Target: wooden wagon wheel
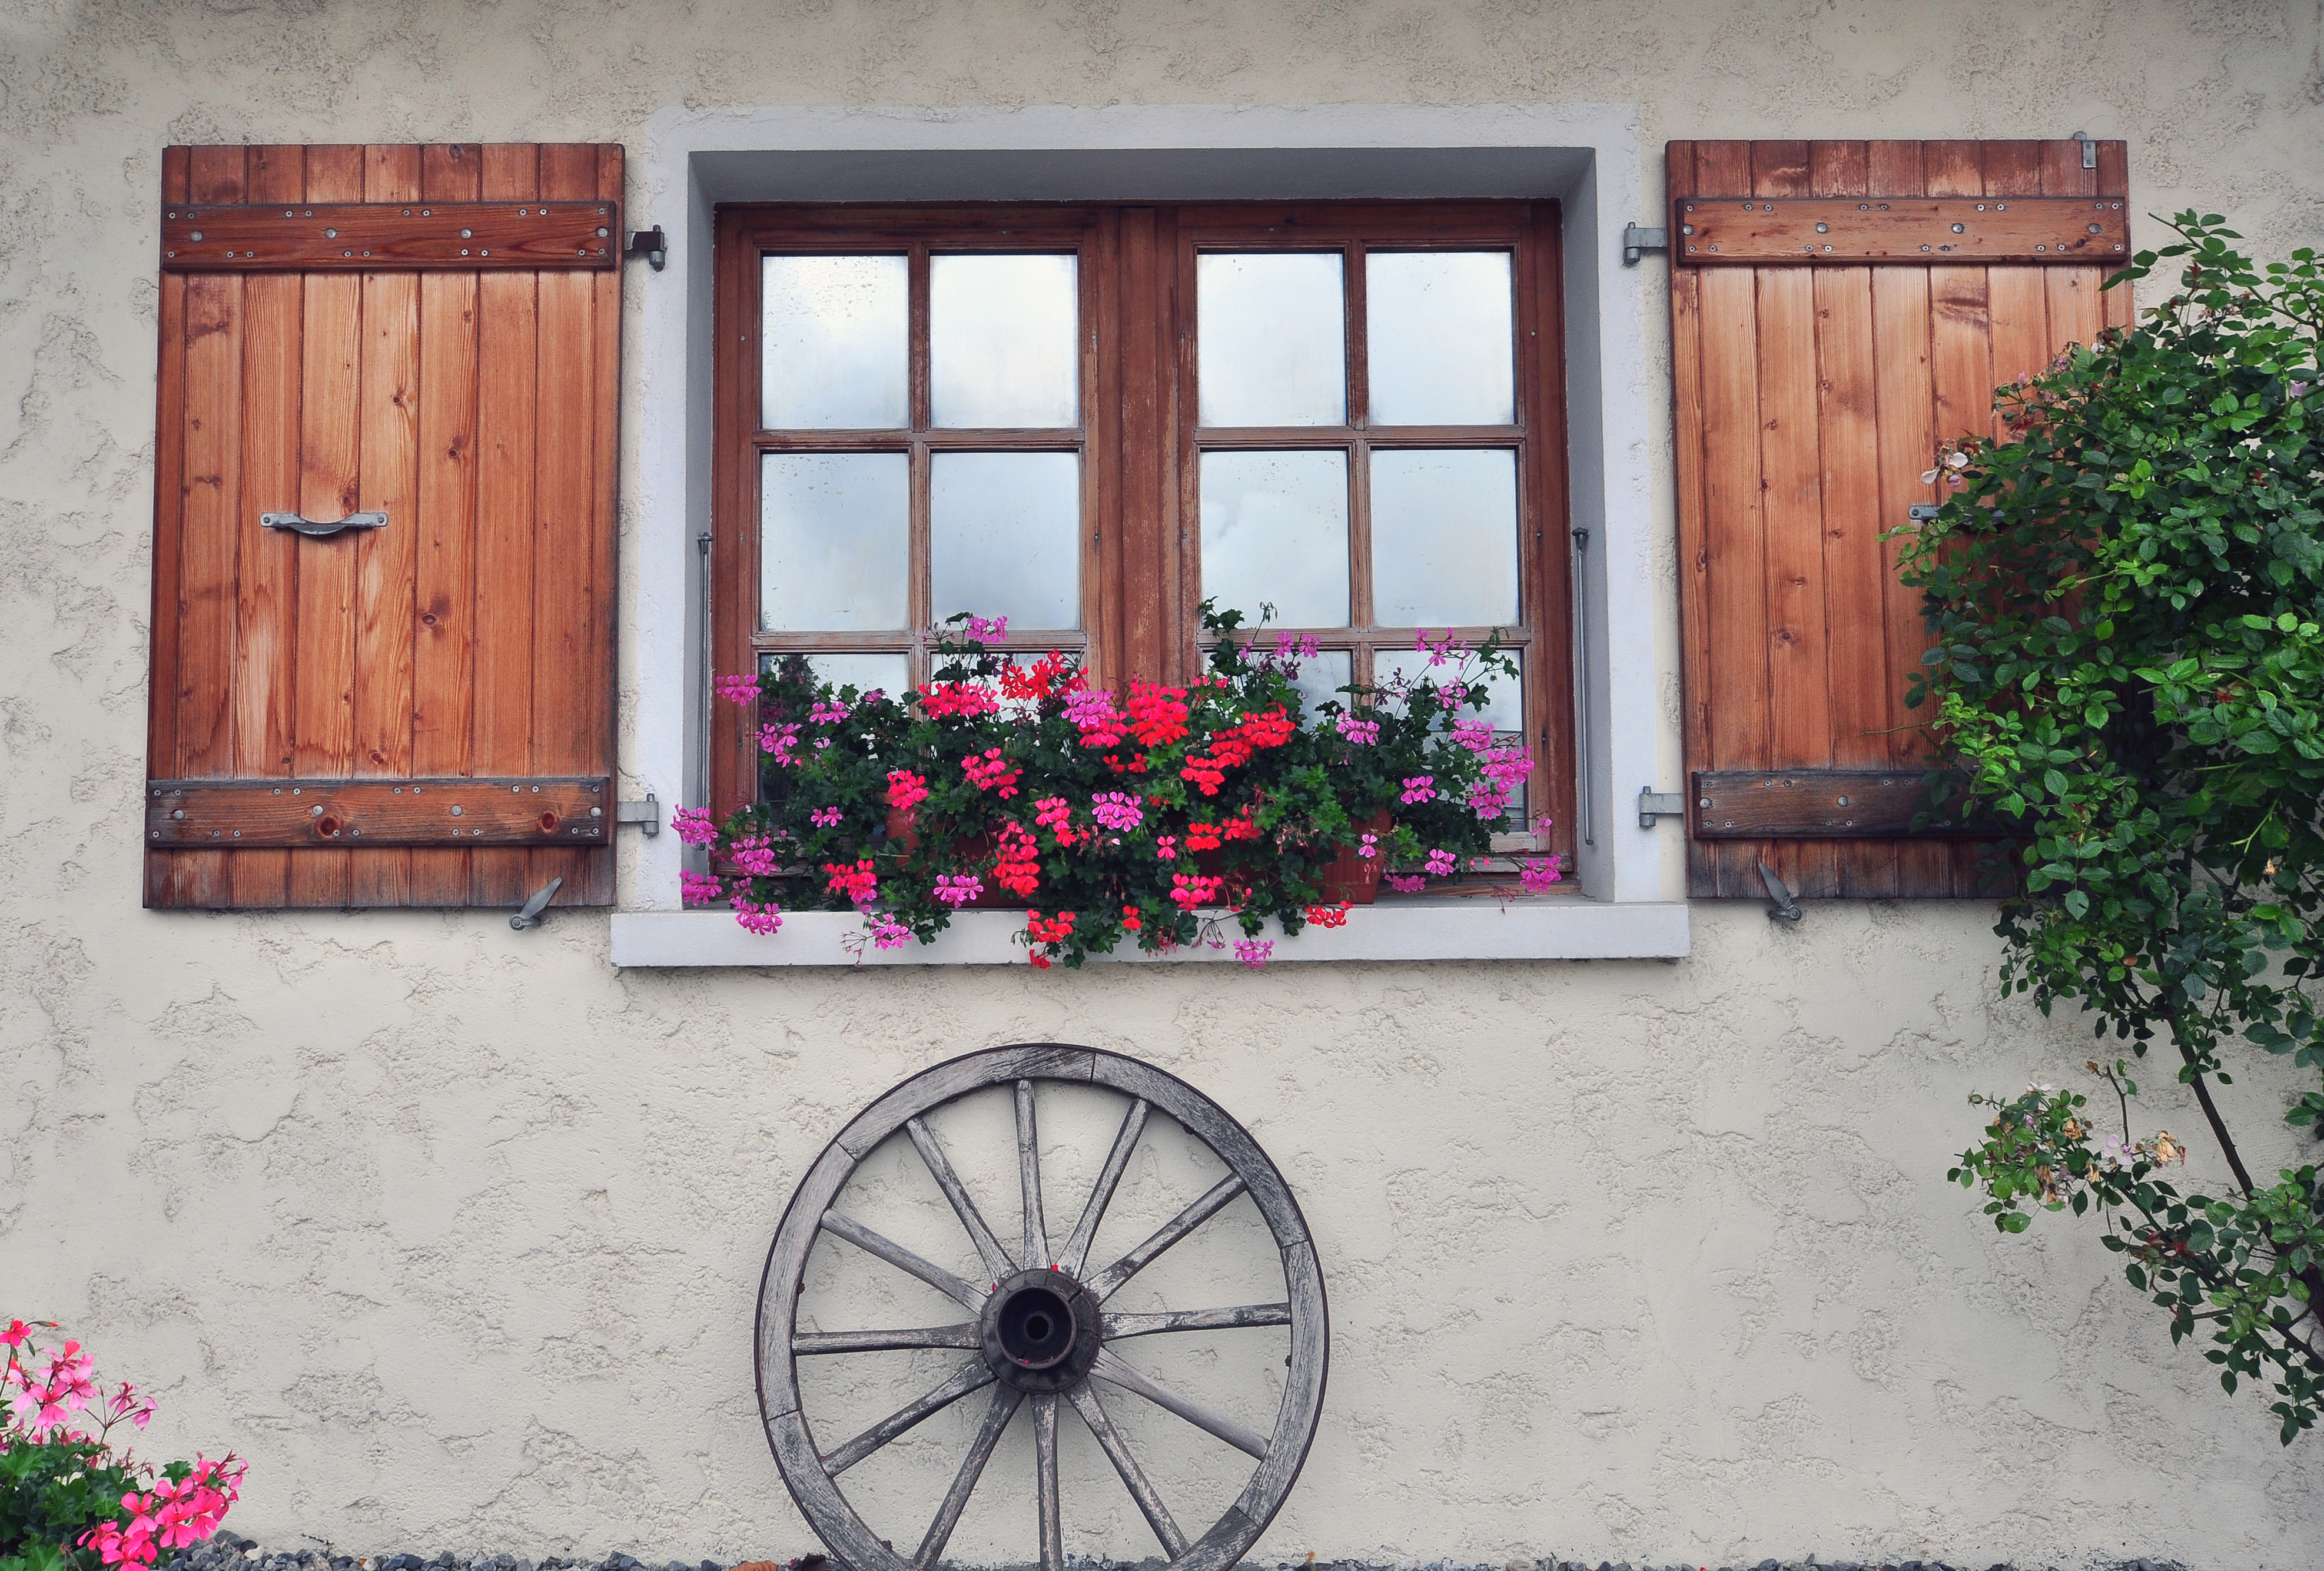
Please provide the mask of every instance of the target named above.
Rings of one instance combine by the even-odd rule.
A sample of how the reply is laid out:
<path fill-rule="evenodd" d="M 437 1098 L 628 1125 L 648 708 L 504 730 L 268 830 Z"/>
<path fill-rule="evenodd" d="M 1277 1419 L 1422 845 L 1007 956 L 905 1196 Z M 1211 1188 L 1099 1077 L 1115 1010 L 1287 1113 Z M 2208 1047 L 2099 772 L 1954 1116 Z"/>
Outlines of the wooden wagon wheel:
<path fill-rule="evenodd" d="M 1058 1478 L 1059 1403 L 1085 1423 L 1163 1547 L 1172 1571 L 1226 1571 L 1246 1552 L 1280 1508 L 1304 1462 L 1320 1418 L 1328 1355 L 1328 1326 L 1320 1263 L 1290 1188 L 1247 1132 L 1214 1103 L 1177 1078 L 1134 1058 L 1084 1048 L 1041 1044 L 997 1049 L 953 1059 L 910 1078 L 874 1102 L 827 1146 L 792 1197 L 770 1252 L 760 1298 L 756 1360 L 761 1414 L 779 1469 L 805 1518 L 848 1571 L 927 1571 L 936 1564 L 1002 1433 L 1021 1405 L 1032 1410 L 1041 1566 L 1064 1571 L 1063 1513 Z M 1143 1268 L 1241 1194 L 1250 1196 L 1279 1250 L 1286 1296 L 1281 1302 L 1139 1314 L 1105 1313 L 1104 1300 Z M 1159 1383 L 1119 1357 L 1111 1343 L 1156 1333 L 1287 1325 L 1291 1333 L 1284 1393 L 1271 1435 L 1262 1436 Z M 839 1475 L 934 1413 L 987 1387 L 993 1388 L 973 1441 L 916 1549 L 899 1554 L 871 1531 L 840 1491 Z M 1189 1539 L 1099 1402 L 1097 1382 L 1156 1404 L 1257 1459 L 1247 1487 L 1216 1521 Z M 914 1331 L 800 1332 L 794 1322 L 810 1250 L 825 1231 L 949 1295 L 973 1318 Z M 833 1209 L 835 1199 L 856 1166 L 899 1129 L 910 1140 L 976 1248 L 984 1280 L 967 1281 Z M 1152 1108 L 1171 1115 L 1223 1161 L 1229 1175 L 1133 1250 L 1093 1271 L 1085 1258 Z M 959 1349 L 967 1355 L 954 1372 L 924 1396 L 844 1443 L 819 1442 L 801 1408 L 797 1360 L 808 1355 L 905 1349 Z M 1045 1080 L 1112 1087 L 1129 1100 L 1119 1134 L 1069 1235 L 1053 1243 L 1039 1178 L 1033 1083 Z M 1021 1234 L 1006 1245 L 982 1217 L 926 1120 L 936 1108 L 985 1088 L 1014 1084 L 1018 1165 L 1023 1202 Z"/>

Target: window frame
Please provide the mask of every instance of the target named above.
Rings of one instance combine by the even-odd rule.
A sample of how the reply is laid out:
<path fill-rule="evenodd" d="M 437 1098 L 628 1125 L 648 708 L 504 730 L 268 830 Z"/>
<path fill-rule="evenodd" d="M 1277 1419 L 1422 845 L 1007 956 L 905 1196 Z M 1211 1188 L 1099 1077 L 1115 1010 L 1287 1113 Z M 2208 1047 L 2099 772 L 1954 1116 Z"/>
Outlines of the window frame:
<path fill-rule="evenodd" d="M 1546 834 L 1499 837 L 1506 848 L 1555 849 L 1575 865 L 1576 756 L 1561 208 L 1554 199 L 1411 199 L 1185 203 L 750 203 L 716 208 L 710 628 L 711 661 L 717 671 L 756 670 L 762 651 L 844 649 L 908 652 L 921 680 L 927 642 L 926 467 L 936 451 L 1079 448 L 1083 456 L 1082 642 L 1093 677 L 1193 676 L 1202 659 L 1194 610 L 1201 599 L 1199 467 L 1204 450 L 1342 450 L 1350 453 L 1350 618 L 1346 628 L 1315 630 L 1351 648 L 1360 679 L 1380 632 L 1408 642 L 1417 631 L 1371 625 L 1367 453 L 1375 448 L 1515 448 L 1517 476 L 1518 620 L 1507 630 L 1524 649 L 1524 736 L 1535 757 L 1527 808 L 1554 825 Z M 913 464 L 909 628 L 900 633 L 764 634 L 758 630 L 760 457 L 770 451 L 893 451 L 902 446 Z M 928 420 L 927 278 L 928 253 L 1054 254 L 1074 251 L 1083 323 L 1079 427 L 1009 432 L 935 431 Z M 1203 251 L 1338 251 L 1344 258 L 1348 416 L 1340 427 L 1210 428 L 1196 425 L 1196 256 Z M 1368 419 L 1363 257 L 1371 250 L 1506 249 L 1512 254 L 1515 419 L 1511 427 L 1373 427 Z M 909 262 L 910 429 L 772 432 L 760 427 L 763 255 L 901 253 Z M 749 725 L 712 722 L 708 737 L 713 814 L 724 817 L 756 790 Z M 1006 645 L 1028 650 L 1064 646 L 1053 633 L 1010 633 Z"/>

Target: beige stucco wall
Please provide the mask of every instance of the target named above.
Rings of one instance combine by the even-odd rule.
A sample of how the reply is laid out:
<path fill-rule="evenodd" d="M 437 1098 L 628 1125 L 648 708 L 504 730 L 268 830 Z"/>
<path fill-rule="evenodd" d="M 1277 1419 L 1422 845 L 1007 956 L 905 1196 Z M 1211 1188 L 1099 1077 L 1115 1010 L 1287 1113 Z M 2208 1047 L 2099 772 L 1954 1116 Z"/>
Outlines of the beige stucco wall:
<path fill-rule="evenodd" d="M 2203 204 L 2276 253 L 2324 234 L 2324 18 L 2312 0 L 2209 4 L 1042 4 L 41 5 L 0 6 L 0 1312 L 60 1317 L 165 1397 L 156 1448 L 236 1447 L 254 1462 L 238 1526 L 270 1542 L 787 1557 L 808 1548 L 757 1432 L 748 1335 L 761 1252 L 791 1186 L 838 1123 L 890 1083 L 954 1052 L 1019 1039 L 1076 1040 L 1152 1058 L 1193 1079 L 1250 1125 L 1300 1191 L 1331 1276 L 1335 1355 L 1323 1431 L 1264 1557 L 1755 1559 L 1765 1554 L 2037 1561 L 2148 1553 L 2204 1566 L 2299 1566 L 2324 1556 L 2313 1445 L 2280 1452 L 2255 1400 L 2222 1400 L 2199 1358 L 2173 1349 L 2083 1229 L 2052 1224 L 2002 1245 L 1942 1169 L 1973 1129 L 1965 1093 L 2072 1075 L 2088 1031 L 1991 999 L 1990 911 L 1976 906 L 1820 905 L 1793 931 L 1745 907 L 1700 906 L 1686 962 L 882 973 L 615 973 L 602 913 L 513 934 L 501 915 L 152 916 L 137 909 L 159 148 L 171 141 L 624 140 L 669 106 L 1637 102 L 1652 166 L 1672 135 L 2125 135 L 2142 208 Z M 940 1424 L 881 1488 L 898 1500 L 948 1472 L 960 1438 Z M 1030 1509 L 964 1529 L 960 1556 L 1022 1558 Z M 1146 1553 L 1115 1493 L 1074 1549 Z M 1145 1431 L 1166 1468 L 1206 1476 L 1206 1455 L 1162 1425 Z M 2246 1082 L 2227 1095 L 2250 1123 L 2271 1124 L 2281 1088 Z M 2195 1120 L 2166 1087 L 2155 1116 L 2190 1137 Z"/>

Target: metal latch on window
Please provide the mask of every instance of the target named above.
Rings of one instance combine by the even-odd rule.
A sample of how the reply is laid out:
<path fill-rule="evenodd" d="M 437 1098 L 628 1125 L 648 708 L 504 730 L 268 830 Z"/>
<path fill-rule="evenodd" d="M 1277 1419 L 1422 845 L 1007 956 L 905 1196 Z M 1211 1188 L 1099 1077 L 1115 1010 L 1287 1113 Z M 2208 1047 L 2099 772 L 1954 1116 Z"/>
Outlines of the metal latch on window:
<path fill-rule="evenodd" d="M 1653 829 L 1659 817 L 1675 817 L 1683 818 L 1686 809 L 1683 793 L 1663 793 L 1642 788 L 1638 797 L 1639 825 L 1642 828 Z"/>
<path fill-rule="evenodd" d="M 616 824 L 637 824 L 645 836 L 653 836 L 659 834 L 660 827 L 660 816 L 657 794 L 650 791 L 642 800 L 616 802 Z"/>
<path fill-rule="evenodd" d="M 1646 228 L 1634 223 L 1628 226 L 1623 234 L 1623 261 L 1625 264 L 1635 264 L 1639 261 L 1642 252 L 1648 250 L 1665 251 L 1669 249 L 1668 232 L 1666 228 Z"/>

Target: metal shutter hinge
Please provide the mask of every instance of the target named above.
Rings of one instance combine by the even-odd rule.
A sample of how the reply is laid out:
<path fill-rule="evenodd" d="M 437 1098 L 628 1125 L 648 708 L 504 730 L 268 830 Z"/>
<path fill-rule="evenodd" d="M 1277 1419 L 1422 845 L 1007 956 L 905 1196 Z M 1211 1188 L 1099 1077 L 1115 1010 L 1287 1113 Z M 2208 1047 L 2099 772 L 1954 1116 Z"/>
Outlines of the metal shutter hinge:
<path fill-rule="evenodd" d="M 1642 252 L 1649 250 L 1668 252 L 1669 246 L 1667 228 L 1646 228 L 1633 223 L 1627 226 L 1623 235 L 1623 261 L 1625 264 L 1636 264 L 1640 259 Z"/>
<path fill-rule="evenodd" d="M 1660 817 L 1675 817 L 1683 819 L 1686 809 L 1683 793 L 1663 793 L 1642 788 L 1638 796 L 1639 824 L 1642 828 L 1653 829 Z"/>
<path fill-rule="evenodd" d="M 1934 521 L 1941 512 L 1941 504 L 1913 504 L 1907 507 L 1908 519 L 1915 523 Z"/>
<path fill-rule="evenodd" d="M 2098 166 L 2097 144 L 2085 132 L 2077 130 L 2070 137 L 2081 144 L 2081 167 L 2085 170 L 2095 170 Z"/>
<path fill-rule="evenodd" d="M 645 836 L 657 836 L 660 827 L 659 808 L 657 794 L 650 791 L 642 800 L 619 801 L 616 805 L 616 825 L 636 823 Z"/>
<path fill-rule="evenodd" d="M 649 230 L 632 232 L 623 259 L 643 255 L 653 271 L 659 272 L 665 269 L 667 246 L 663 229 L 658 225 Z"/>

